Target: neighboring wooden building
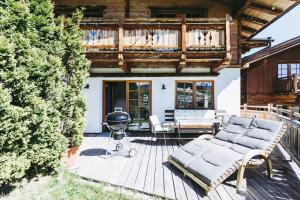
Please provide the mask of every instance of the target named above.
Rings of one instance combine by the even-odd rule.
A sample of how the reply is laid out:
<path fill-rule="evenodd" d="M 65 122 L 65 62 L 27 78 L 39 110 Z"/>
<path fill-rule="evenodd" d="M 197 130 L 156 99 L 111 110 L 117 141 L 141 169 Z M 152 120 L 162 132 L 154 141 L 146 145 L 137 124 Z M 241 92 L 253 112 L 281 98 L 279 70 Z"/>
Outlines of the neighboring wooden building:
<path fill-rule="evenodd" d="M 257 1 L 231 0 L 186 0 L 182 1 L 174 0 L 153 0 L 149 1 L 141 0 L 54 0 L 57 14 L 69 15 L 76 8 L 82 6 L 86 7 L 81 25 L 83 32 L 82 43 L 86 50 L 86 55 L 92 62 L 90 70 L 91 76 L 88 81 L 89 88 L 84 90 L 87 97 L 88 107 L 86 132 L 98 132 L 102 130 L 101 123 L 107 113 L 113 111 L 113 107 L 121 107 L 129 113 L 133 120 L 133 125 L 137 125 L 139 130 L 147 128 L 148 119 L 150 114 L 157 114 L 160 120 L 164 120 L 164 109 L 216 109 L 225 110 L 230 114 L 240 114 L 240 84 L 241 54 L 254 47 L 267 46 L 271 40 L 255 40 L 251 38 L 299 3 L 299 0 L 279 0 L 275 1 L 261 0 Z"/>
<path fill-rule="evenodd" d="M 297 37 L 272 47 L 264 49 L 243 59 L 244 69 L 242 70 L 241 77 L 242 82 L 241 85 L 242 103 L 246 103 L 250 105 L 256 105 L 272 103 L 274 104 L 300 106 L 300 36 Z"/>

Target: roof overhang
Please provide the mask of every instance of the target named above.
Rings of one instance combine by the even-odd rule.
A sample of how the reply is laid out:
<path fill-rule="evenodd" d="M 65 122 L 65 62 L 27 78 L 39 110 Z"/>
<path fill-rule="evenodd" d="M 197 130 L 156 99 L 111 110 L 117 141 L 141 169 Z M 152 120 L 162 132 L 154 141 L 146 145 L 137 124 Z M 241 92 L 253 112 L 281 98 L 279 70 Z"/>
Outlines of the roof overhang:
<path fill-rule="evenodd" d="M 244 58 L 243 58 L 242 62 L 244 67 L 245 68 L 249 67 L 250 64 L 258 61 L 271 56 L 287 50 L 297 46 L 300 46 L 300 36 L 293 38 L 282 43 L 276 45 L 272 47 L 266 48 L 251 55 Z"/>

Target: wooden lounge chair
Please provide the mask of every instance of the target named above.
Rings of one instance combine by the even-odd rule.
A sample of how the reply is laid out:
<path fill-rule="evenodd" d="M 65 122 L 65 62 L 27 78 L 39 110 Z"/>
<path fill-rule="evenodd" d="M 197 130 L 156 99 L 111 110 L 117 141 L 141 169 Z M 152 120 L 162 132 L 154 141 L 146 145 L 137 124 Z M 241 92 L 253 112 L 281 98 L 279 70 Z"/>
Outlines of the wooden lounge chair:
<path fill-rule="evenodd" d="M 193 141 L 186 144 L 169 156 L 168 161 L 197 183 L 206 191 L 206 194 L 220 184 L 238 169 L 236 188 L 240 189 L 244 174 L 245 168 L 254 165 L 259 165 L 266 161 L 268 170 L 269 177 L 272 177 L 272 164 L 269 156 L 273 149 L 278 144 L 286 129 L 286 126 L 281 122 L 236 117 L 232 116 L 225 127 L 214 136 L 212 135 L 202 135 Z"/>

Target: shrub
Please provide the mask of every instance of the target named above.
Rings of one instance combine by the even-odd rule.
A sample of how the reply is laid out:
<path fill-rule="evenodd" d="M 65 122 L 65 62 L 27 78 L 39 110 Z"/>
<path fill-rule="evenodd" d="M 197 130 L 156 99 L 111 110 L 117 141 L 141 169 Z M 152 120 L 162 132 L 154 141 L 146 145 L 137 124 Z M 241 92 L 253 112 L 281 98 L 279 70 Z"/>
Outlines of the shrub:
<path fill-rule="evenodd" d="M 70 20 L 62 17 L 55 17 L 53 13 L 53 3 L 49 0 L 35 0 L 23 1 L 7 0 L 5 4 L 0 4 L 0 120 L 0 185 L 14 182 L 29 173 L 31 169 L 46 170 L 54 170 L 59 164 L 59 159 L 68 146 L 80 145 L 83 136 L 85 103 L 81 93 L 88 71 L 89 63 L 81 46 L 81 33 L 78 25 L 81 15 L 78 11 Z"/>

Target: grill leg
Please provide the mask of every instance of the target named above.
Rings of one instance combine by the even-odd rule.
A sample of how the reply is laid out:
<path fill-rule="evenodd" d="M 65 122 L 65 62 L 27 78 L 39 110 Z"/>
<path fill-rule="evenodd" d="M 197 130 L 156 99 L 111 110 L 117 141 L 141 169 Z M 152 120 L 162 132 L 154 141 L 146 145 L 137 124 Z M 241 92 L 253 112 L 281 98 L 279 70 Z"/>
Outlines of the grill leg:
<path fill-rule="evenodd" d="M 108 154 L 108 149 L 111 139 L 112 135 L 112 131 L 110 131 L 109 137 L 107 142 L 106 145 L 106 157 Z"/>

